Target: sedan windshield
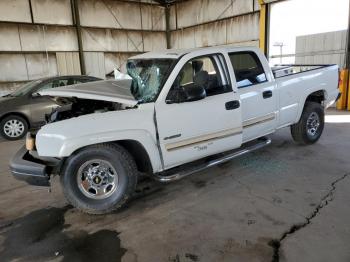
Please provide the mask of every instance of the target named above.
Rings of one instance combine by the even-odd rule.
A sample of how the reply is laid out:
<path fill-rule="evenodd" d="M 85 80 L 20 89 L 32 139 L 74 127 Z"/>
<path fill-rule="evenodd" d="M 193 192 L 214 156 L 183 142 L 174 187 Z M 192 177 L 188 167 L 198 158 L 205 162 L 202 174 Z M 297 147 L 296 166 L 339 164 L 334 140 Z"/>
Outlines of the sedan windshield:
<path fill-rule="evenodd" d="M 131 91 L 137 101 L 138 100 L 140 103 L 145 102 L 154 102 L 160 92 L 166 78 L 169 73 L 171 67 L 175 61 L 174 59 L 134 59 L 128 61 L 127 66 L 127 71 L 128 75 L 132 78 L 132 82 Z"/>
<path fill-rule="evenodd" d="M 9 96 L 16 97 L 22 96 L 30 93 L 33 89 L 36 86 L 42 82 L 42 80 L 37 80 L 26 83 L 14 92 L 9 95 Z"/>

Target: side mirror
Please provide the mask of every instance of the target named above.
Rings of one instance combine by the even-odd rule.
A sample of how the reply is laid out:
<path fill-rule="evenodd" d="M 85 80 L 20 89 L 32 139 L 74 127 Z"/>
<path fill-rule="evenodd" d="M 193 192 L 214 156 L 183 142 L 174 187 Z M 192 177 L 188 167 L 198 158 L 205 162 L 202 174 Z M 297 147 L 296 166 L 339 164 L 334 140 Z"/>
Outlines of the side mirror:
<path fill-rule="evenodd" d="M 181 88 L 170 91 L 170 92 L 166 101 L 167 104 L 178 103 L 188 102 L 197 101 L 205 98 L 206 96 L 206 92 L 204 87 L 196 85 L 192 85 L 194 86 L 188 86 L 185 88 Z"/>

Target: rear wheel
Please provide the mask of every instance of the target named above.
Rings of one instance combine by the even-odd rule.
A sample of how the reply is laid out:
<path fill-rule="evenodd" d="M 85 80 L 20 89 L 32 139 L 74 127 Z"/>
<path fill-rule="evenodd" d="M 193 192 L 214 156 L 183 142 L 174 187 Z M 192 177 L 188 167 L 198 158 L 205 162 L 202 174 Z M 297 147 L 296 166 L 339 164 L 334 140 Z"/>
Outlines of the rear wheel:
<path fill-rule="evenodd" d="M 102 214 L 111 212 L 120 208 L 127 202 L 136 188 L 138 172 L 134 161 L 130 154 L 121 146 L 112 144 L 103 144 L 89 147 L 88 147 L 79 152 L 68 159 L 63 168 L 61 174 L 61 182 L 63 186 L 63 190 L 68 201 L 74 206 L 87 213 L 94 214 Z"/>
<path fill-rule="evenodd" d="M 297 143 L 305 145 L 314 143 L 318 141 L 322 134 L 324 127 L 324 109 L 322 105 L 318 103 L 314 102 L 306 102 L 304 109 L 299 122 L 291 126 L 291 133 L 293 138 Z"/>
<path fill-rule="evenodd" d="M 23 117 L 15 115 L 10 115 L 6 117 L 0 122 L 1 134 L 5 139 L 10 140 L 17 140 L 23 138 L 26 134 L 28 130 L 28 126 L 27 122 Z"/>

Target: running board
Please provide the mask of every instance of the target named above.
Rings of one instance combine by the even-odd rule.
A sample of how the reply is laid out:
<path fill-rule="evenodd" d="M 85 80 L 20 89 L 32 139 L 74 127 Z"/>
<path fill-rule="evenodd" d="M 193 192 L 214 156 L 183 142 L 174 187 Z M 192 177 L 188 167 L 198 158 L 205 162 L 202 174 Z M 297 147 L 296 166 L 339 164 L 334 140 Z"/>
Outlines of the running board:
<path fill-rule="evenodd" d="M 202 171 L 210 167 L 227 162 L 235 158 L 253 151 L 257 150 L 266 146 L 271 143 L 271 139 L 263 137 L 258 139 L 255 144 L 251 144 L 244 147 L 237 151 L 232 152 L 223 154 L 221 154 L 215 159 L 210 160 L 206 162 L 198 164 L 198 165 L 186 168 L 177 172 L 176 171 L 172 174 L 166 175 L 165 174 L 170 172 L 159 173 L 153 175 L 156 180 L 160 182 L 165 183 L 172 182 L 181 179 L 194 173 Z"/>

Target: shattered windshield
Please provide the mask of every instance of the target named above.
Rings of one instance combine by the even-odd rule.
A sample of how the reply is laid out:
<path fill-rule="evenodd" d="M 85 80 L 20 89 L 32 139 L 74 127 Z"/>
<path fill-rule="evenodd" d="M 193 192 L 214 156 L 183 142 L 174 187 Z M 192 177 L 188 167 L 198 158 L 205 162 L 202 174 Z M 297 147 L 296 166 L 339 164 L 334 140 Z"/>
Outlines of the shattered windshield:
<path fill-rule="evenodd" d="M 128 61 L 127 66 L 127 71 L 128 75 L 132 78 L 132 82 L 131 91 L 135 98 L 140 102 L 154 102 L 159 93 L 172 65 L 176 61 L 173 59 L 133 59 Z"/>

